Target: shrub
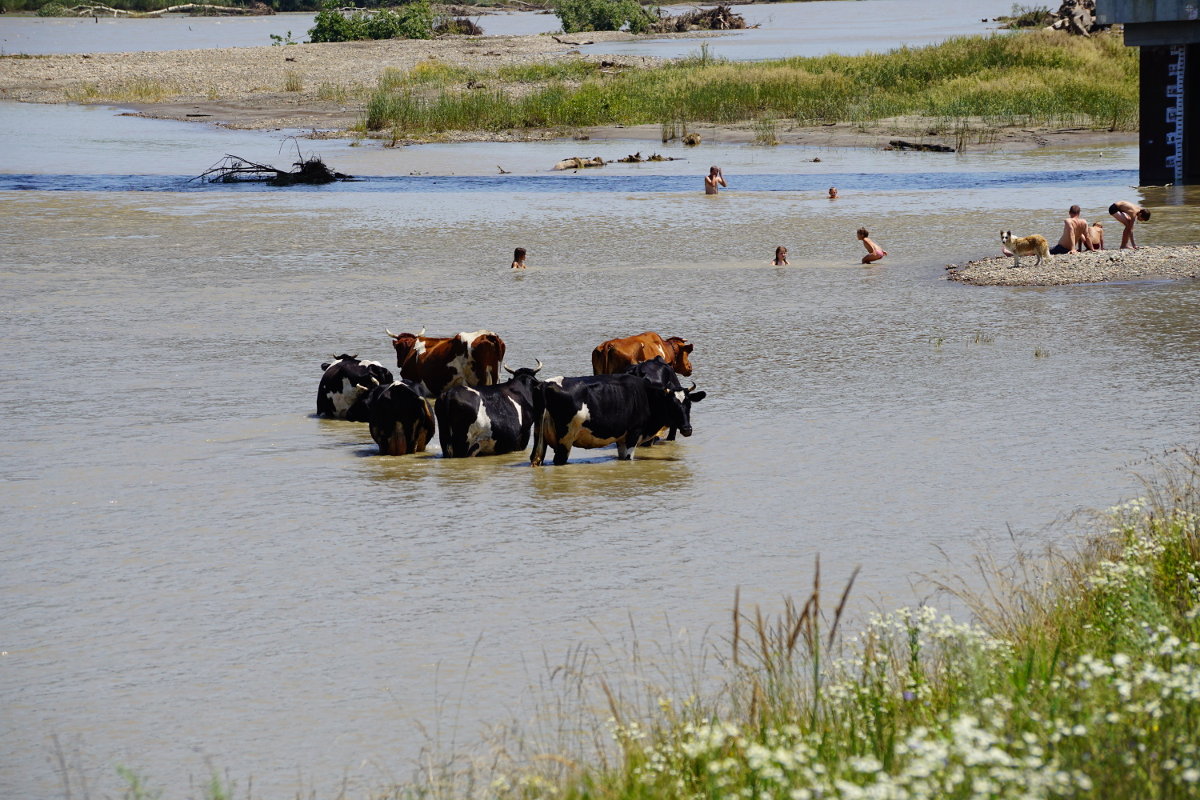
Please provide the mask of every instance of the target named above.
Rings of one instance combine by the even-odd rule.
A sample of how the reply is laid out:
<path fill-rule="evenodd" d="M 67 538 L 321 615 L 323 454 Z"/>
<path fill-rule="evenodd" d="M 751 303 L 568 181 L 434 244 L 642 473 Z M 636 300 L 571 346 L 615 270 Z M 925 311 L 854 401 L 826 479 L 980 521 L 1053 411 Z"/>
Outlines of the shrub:
<path fill-rule="evenodd" d="M 42 6 L 37 10 L 36 15 L 40 17 L 59 17 L 67 15 L 67 8 L 62 4 L 54 2 L 50 2 Z"/>
<path fill-rule="evenodd" d="M 415 0 L 393 10 L 384 10 L 376 12 L 357 11 L 347 15 L 340 10 L 336 0 L 326 0 L 320 12 L 316 15 L 314 27 L 308 31 L 310 42 L 330 42 L 393 38 L 428 39 L 432 37 L 433 15 L 428 0 Z"/>
<path fill-rule="evenodd" d="M 648 9 L 643 7 L 635 0 L 559 0 L 555 7 L 555 12 L 562 23 L 563 31 L 568 34 L 583 31 L 617 31 L 628 25 L 629 32 L 640 33 L 647 31 L 658 18 L 657 9 Z"/>

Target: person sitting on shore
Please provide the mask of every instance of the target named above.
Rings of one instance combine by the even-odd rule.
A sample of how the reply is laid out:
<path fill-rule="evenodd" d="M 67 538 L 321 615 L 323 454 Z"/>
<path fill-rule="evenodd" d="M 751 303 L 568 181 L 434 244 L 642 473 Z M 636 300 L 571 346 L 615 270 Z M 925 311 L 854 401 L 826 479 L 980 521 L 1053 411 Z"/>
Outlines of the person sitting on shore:
<path fill-rule="evenodd" d="M 1136 244 L 1134 240 L 1134 228 L 1135 220 L 1148 221 L 1151 213 L 1142 207 L 1126 201 L 1119 201 L 1109 206 L 1108 212 L 1124 226 L 1120 249 L 1136 249 Z"/>
<path fill-rule="evenodd" d="M 772 262 L 772 265 L 777 266 L 781 266 L 790 265 L 790 264 L 787 258 L 788 251 L 786 247 L 778 246 L 775 252 L 775 256 Z"/>
<path fill-rule="evenodd" d="M 1064 222 L 1064 227 L 1059 242 L 1048 251 L 1052 255 L 1058 255 L 1076 252 L 1077 248 L 1081 250 L 1085 248 L 1089 250 L 1093 249 L 1090 240 L 1088 232 L 1088 223 L 1080 216 L 1081 210 L 1078 205 L 1072 205 L 1069 210 L 1069 216 Z"/>
<path fill-rule="evenodd" d="M 517 247 L 514 251 L 513 261 L 511 265 L 511 269 L 526 269 L 526 249 L 522 247 Z"/>
<path fill-rule="evenodd" d="M 833 200 L 838 199 L 838 188 L 831 186 L 828 191 L 828 199 Z"/>
<path fill-rule="evenodd" d="M 857 238 L 862 241 L 868 253 L 862 259 L 861 263 L 868 264 L 875 262 L 887 255 L 887 252 L 881 249 L 874 241 L 869 238 L 869 233 L 867 229 L 860 227 L 857 231 Z"/>
<path fill-rule="evenodd" d="M 718 187 L 727 187 L 727 183 L 720 168 L 716 166 L 712 166 L 709 173 L 704 179 L 705 191 L 706 195 L 714 195 L 718 193 Z"/>
<path fill-rule="evenodd" d="M 1100 222 L 1094 222 L 1088 230 L 1088 238 L 1092 246 L 1092 250 L 1104 250 L 1103 227 Z"/>

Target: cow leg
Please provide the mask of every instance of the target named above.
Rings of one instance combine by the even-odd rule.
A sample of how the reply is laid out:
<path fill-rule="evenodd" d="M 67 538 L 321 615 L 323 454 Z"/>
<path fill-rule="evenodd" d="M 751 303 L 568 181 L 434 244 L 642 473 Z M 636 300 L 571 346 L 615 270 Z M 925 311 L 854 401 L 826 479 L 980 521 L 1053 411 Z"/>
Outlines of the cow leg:
<path fill-rule="evenodd" d="M 676 441 L 677 428 L 671 427 L 669 431 L 667 438 L 666 436 L 666 441 Z"/>
<path fill-rule="evenodd" d="M 566 445 L 554 445 L 553 447 L 554 453 L 553 464 L 557 466 L 561 466 L 567 463 L 571 447 Z"/>
<path fill-rule="evenodd" d="M 623 440 L 618 440 L 616 443 L 618 460 L 631 460 L 632 456 L 632 452 L 628 444 Z"/>

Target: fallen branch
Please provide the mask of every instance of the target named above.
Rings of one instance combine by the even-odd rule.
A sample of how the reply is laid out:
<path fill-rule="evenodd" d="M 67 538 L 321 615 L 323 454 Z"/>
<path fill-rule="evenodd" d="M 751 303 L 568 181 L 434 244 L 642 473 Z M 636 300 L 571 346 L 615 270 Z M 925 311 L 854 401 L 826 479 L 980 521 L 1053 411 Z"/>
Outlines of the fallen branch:
<path fill-rule="evenodd" d="M 349 180 L 353 177 L 329 169 L 319 156 L 313 156 L 293 163 L 294 169 L 289 171 L 281 170 L 269 165 L 259 164 L 227 153 L 223 158 L 203 173 L 189 180 L 204 180 L 211 183 L 261 182 L 276 186 L 287 186 L 301 184 L 319 185 L 341 180 Z"/>

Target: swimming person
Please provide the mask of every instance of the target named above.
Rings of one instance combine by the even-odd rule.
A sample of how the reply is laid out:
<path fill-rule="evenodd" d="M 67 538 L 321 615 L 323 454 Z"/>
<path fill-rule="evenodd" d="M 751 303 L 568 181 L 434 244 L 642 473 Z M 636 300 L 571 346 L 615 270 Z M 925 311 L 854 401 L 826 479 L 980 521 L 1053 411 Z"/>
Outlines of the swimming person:
<path fill-rule="evenodd" d="M 510 268 L 513 269 L 526 269 L 526 249 L 522 247 L 517 247 L 514 251 L 513 261 Z"/>
<path fill-rule="evenodd" d="M 712 166 L 709 173 L 704 179 L 705 191 L 706 195 L 714 195 L 718 193 L 718 186 L 723 187 L 727 187 L 727 183 L 720 168 L 716 166 Z"/>
<path fill-rule="evenodd" d="M 833 200 L 838 199 L 838 188 L 831 186 L 828 191 L 828 199 Z"/>
<path fill-rule="evenodd" d="M 1088 232 L 1088 223 L 1080 216 L 1081 210 L 1078 205 L 1072 205 L 1069 209 L 1069 217 L 1064 220 L 1064 227 L 1059 242 L 1048 251 L 1052 255 L 1057 255 L 1076 252 L 1077 249 L 1093 249 L 1091 243 Z"/>
<path fill-rule="evenodd" d="M 788 251 L 786 247 L 778 246 L 775 252 L 775 256 L 772 264 L 776 266 L 790 265 L 790 264 L 787 258 Z"/>
<path fill-rule="evenodd" d="M 1136 249 L 1133 232 L 1135 220 L 1148 221 L 1150 217 L 1150 212 L 1143 208 L 1127 201 L 1119 201 L 1109 206 L 1108 212 L 1124 226 L 1120 249 Z"/>
<path fill-rule="evenodd" d="M 868 253 L 862 259 L 861 263 L 866 264 L 872 263 L 886 256 L 887 252 L 883 250 L 874 242 L 870 239 L 868 230 L 860 227 L 857 231 L 857 238 L 862 241 Z"/>

